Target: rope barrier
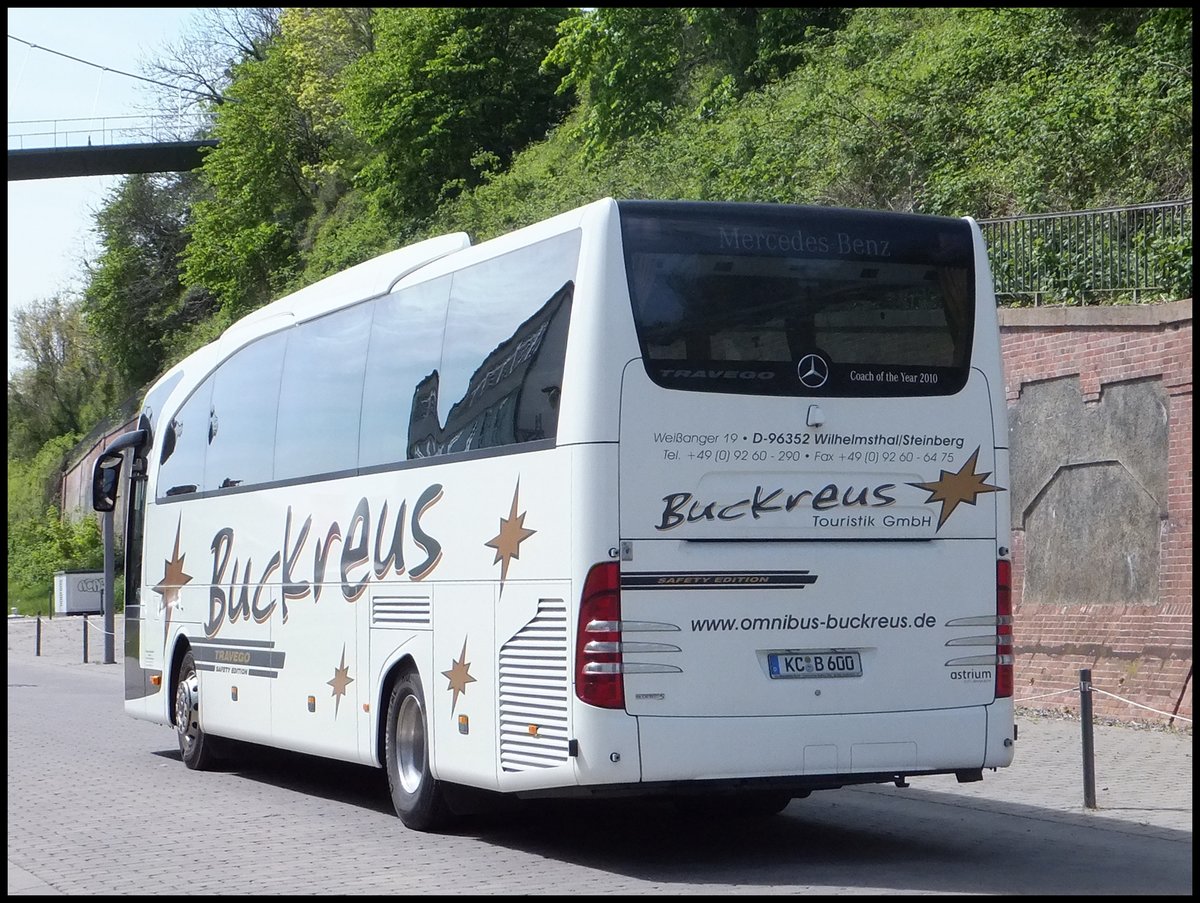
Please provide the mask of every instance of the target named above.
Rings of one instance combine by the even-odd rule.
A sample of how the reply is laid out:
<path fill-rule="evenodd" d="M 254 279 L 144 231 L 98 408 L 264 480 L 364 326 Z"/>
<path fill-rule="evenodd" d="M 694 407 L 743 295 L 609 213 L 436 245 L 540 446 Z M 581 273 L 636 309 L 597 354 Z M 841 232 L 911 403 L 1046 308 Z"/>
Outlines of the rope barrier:
<path fill-rule="evenodd" d="M 1093 692 L 1099 693 L 1132 706 L 1146 710 L 1170 719 L 1176 719 L 1190 723 L 1193 723 L 1193 719 L 1179 714 L 1160 710 L 1150 707 L 1101 689 L 1092 684 L 1090 688 Z M 1058 690 L 1018 700 L 1014 699 L 1014 705 L 1021 705 L 1036 700 L 1056 696 L 1075 694 L 1080 692 L 1079 686 L 1070 689 Z"/>
<path fill-rule="evenodd" d="M 108 638 L 115 639 L 115 622 L 114 631 L 110 632 L 94 626 L 91 622 L 89 616 L 85 615 L 83 619 L 84 628 L 82 632 L 82 649 L 83 661 L 86 665 L 90 661 L 89 650 L 89 640 L 88 629 L 90 628 L 100 633 L 105 639 L 104 664 L 114 664 L 112 645 Z"/>
<path fill-rule="evenodd" d="M 116 634 L 115 629 L 112 631 L 106 631 L 102 628 L 94 625 L 85 617 L 85 625 L 91 629 L 105 636 L 112 636 L 115 638 Z"/>
<path fill-rule="evenodd" d="M 1026 698 L 1019 700 L 1014 700 L 1014 704 L 1018 705 L 1035 700 L 1050 697 L 1074 693 L 1078 692 L 1078 687 L 1064 690 L 1061 690 Z"/>
<path fill-rule="evenodd" d="M 1092 686 L 1093 691 L 1121 701 L 1133 706 L 1144 709 L 1169 718 L 1173 718 L 1192 723 L 1192 719 L 1178 714 L 1161 711 L 1132 701 Z"/>

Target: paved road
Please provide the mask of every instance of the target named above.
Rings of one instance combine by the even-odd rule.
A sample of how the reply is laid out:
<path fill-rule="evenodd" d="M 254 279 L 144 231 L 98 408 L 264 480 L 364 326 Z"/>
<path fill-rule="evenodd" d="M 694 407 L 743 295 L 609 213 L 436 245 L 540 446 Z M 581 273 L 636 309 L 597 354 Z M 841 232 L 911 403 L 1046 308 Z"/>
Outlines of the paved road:
<path fill-rule="evenodd" d="M 81 618 L 44 621 L 43 657 L 34 657 L 34 623 L 28 619 L 9 619 L 8 893 L 12 894 L 682 894 L 1192 894 L 1192 734 L 1098 726 L 1095 735 L 1097 810 L 1083 808 L 1079 723 L 1053 717 L 1021 715 L 1016 763 L 976 784 L 958 785 L 952 777 L 915 778 L 911 788 L 868 787 L 816 793 L 773 819 L 755 822 L 685 820 L 654 804 L 516 804 L 506 813 L 469 820 L 453 834 L 438 836 L 409 832 L 391 812 L 384 780 L 375 770 L 282 753 L 250 752 L 223 771 L 199 774 L 183 768 L 171 729 L 129 719 L 121 709 L 121 664 L 102 665 L 103 646 L 93 617 L 90 664 L 82 661 Z"/>

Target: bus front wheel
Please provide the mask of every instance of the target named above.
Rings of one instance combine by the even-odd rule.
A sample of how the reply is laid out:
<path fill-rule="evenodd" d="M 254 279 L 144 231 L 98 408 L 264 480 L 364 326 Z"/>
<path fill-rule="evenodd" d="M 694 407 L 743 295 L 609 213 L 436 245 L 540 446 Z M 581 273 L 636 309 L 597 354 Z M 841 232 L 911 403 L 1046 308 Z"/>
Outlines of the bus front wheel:
<path fill-rule="evenodd" d="M 188 651 L 183 657 L 179 668 L 174 703 L 174 719 L 182 761 L 190 770 L 207 770 L 212 767 L 216 759 L 213 742 L 200 727 L 199 682 L 192 651 Z"/>
<path fill-rule="evenodd" d="M 420 678 L 415 671 L 407 671 L 395 682 L 389 700 L 385 744 L 387 776 L 394 808 L 405 825 L 413 830 L 430 831 L 445 825 L 450 819 L 441 784 L 432 777 L 429 761 L 428 721 Z"/>

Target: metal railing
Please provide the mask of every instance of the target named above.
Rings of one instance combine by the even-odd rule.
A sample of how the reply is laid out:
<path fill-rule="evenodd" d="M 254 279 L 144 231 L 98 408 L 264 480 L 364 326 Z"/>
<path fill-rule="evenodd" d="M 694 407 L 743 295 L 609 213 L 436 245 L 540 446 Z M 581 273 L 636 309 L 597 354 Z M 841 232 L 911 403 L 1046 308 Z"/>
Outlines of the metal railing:
<path fill-rule="evenodd" d="M 8 150 L 75 148 L 93 146 L 164 143 L 195 140 L 210 134 L 215 120 L 213 114 L 199 113 L 148 115 L 45 120 L 30 120 L 8 123 Z"/>
<path fill-rule="evenodd" d="M 1191 298 L 1192 286 L 1192 199 L 1178 201 L 1053 214 L 1031 215 L 978 221 L 988 246 L 998 302 L 1003 305 L 1135 303 L 1156 300 Z"/>

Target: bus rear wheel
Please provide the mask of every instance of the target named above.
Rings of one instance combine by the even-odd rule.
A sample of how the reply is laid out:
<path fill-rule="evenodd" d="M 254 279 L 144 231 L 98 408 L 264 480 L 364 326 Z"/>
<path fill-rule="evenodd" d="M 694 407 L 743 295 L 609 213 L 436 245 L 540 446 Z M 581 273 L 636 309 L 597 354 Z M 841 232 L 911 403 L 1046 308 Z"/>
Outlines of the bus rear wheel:
<path fill-rule="evenodd" d="M 200 694 L 198 677 L 192 652 L 188 650 L 181 661 L 177 677 L 174 704 L 174 719 L 182 761 L 191 770 L 207 770 L 213 767 L 216 757 L 213 740 L 208 737 L 200 726 Z"/>
<path fill-rule="evenodd" d="M 387 777 L 394 808 L 406 827 L 419 831 L 431 831 L 445 826 L 451 820 L 441 784 L 433 778 L 429 764 L 428 721 L 420 677 L 415 671 L 407 671 L 401 675 L 394 685 L 389 699 L 385 743 Z"/>

